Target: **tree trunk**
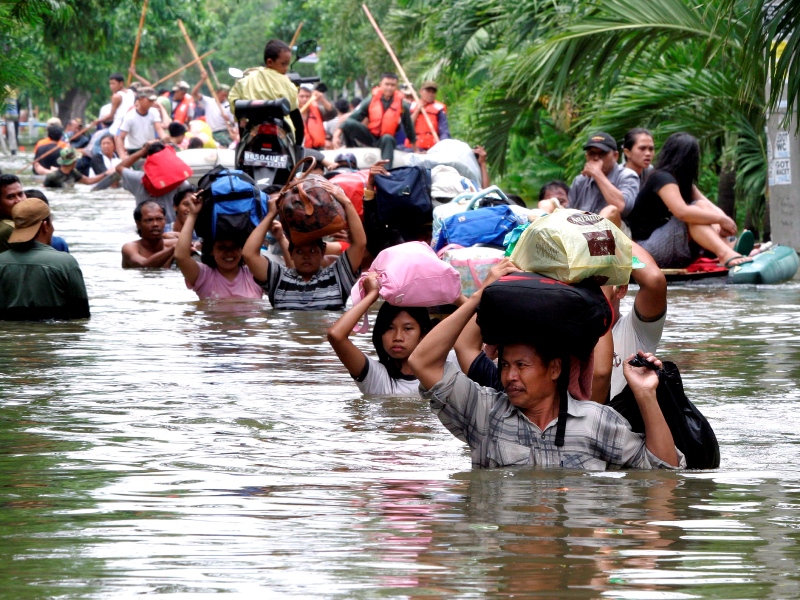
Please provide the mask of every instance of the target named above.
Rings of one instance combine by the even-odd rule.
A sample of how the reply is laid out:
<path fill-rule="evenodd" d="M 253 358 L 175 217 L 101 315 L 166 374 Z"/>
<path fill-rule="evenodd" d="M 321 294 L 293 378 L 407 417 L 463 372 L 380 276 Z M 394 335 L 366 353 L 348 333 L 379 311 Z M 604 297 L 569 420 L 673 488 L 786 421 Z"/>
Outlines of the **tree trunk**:
<path fill-rule="evenodd" d="M 731 164 L 727 162 L 723 164 L 719 177 L 717 200 L 718 207 L 735 221 L 736 217 L 736 208 L 735 204 L 736 196 L 735 192 L 736 176 L 735 170 Z"/>
<path fill-rule="evenodd" d="M 85 121 L 85 112 L 92 95 L 82 89 L 72 88 L 67 92 L 62 100 L 58 104 L 58 115 L 65 127 L 70 119 L 79 118 Z"/>

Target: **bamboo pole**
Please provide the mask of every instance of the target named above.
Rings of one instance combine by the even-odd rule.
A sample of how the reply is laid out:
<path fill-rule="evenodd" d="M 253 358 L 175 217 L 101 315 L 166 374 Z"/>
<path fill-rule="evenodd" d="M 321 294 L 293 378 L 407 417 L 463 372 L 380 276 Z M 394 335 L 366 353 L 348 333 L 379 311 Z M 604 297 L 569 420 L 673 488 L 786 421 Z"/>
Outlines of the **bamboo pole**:
<path fill-rule="evenodd" d="M 148 2 L 148 0 L 144 0 L 143 6 L 138 29 L 137 35 L 127 78 L 126 87 L 130 86 L 132 75 L 131 71 L 135 68 L 135 66 L 139 48 L 141 36 L 144 24 Z"/>
<path fill-rule="evenodd" d="M 362 7 L 373 27 L 381 40 L 410 91 L 415 101 L 421 106 L 421 102 L 414 88 L 410 82 L 405 72 L 387 40 L 378 26 L 366 4 L 362 4 Z M 421 112 L 433 136 L 435 143 L 439 143 L 439 137 L 433 125 L 427 112 L 423 109 Z"/>
<path fill-rule="evenodd" d="M 168 74 L 152 84 L 151 87 L 155 87 L 171 78 L 176 75 L 180 73 L 189 67 L 199 62 L 198 58 L 193 60 L 181 67 Z M 200 61 L 216 51 L 213 49 L 199 56 Z"/>
<path fill-rule="evenodd" d="M 212 61 L 208 61 L 207 66 L 214 80 L 217 89 L 219 89 L 221 85 L 211 62 Z M 203 58 L 203 56 L 200 57 Z"/>
<path fill-rule="evenodd" d="M 193 56 L 198 62 L 197 64 L 202 74 L 205 75 L 205 82 L 211 93 L 211 96 L 216 103 L 219 109 L 221 117 L 225 120 L 227 128 L 231 136 L 235 138 L 235 134 L 230 123 L 226 118 L 221 104 L 217 96 L 216 91 L 201 60 L 190 37 L 189 36 L 181 19 L 178 19 L 177 22 L 182 33 Z"/>
<path fill-rule="evenodd" d="M 304 24 L 305 23 L 301 21 L 293 36 L 289 45 L 290 49 L 294 47 L 299 37 L 299 36 Z"/>
<path fill-rule="evenodd" d="M 152 87 L 152 84 L 145 79 L 140 75 L 134 69 L 128 74 L 131 75 L 146 86 L 151 87 Z"/>
<path fill-rule="evenodd" d="M 43 154 L 39 157 L 28 163 L 16 172 L 17 175 L 21 174 L 24 171 L 47 156 L 48 156 L 57 150 L 62 150 L 57 144 L 55 147 L 49 150 Z M 73 139 L 79 137 L 97 124 L 97 121 L 94 121 L 76 133 L 72 137 Z"/>

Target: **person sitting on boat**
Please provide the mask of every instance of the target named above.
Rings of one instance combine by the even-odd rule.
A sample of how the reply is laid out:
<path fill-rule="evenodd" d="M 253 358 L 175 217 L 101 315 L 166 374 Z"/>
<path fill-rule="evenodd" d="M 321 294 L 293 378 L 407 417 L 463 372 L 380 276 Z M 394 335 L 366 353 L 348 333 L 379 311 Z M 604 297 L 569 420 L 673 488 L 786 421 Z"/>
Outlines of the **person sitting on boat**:
<path fill-rule="evenodd" d="M 111 169 L 92 177 L 88 177 L 82 174 L 75 168 L 78 160 L 78 154 L 73 148 L 68 147 L 61 150 L 57 161 L 58 169 L 51 172 L 45 177 L 43 185 L 49 188 L 60 188 L 78 183 L 89 185 L 97 183 L 107 176 L 115 172 Z"/>
<path fill-rule="evenodd" d="M 433 81 L 426 81 L 421 86 L 419 95 L 420 101 L 412 103 L 410 107 L 411 113 L 411 119 L 414 124 L 417 140 L 417 148 L 421 151 L 428 151 L 437 142 L 431 130 L 432 126 L 439 140 L 450 139 L 450 133 L 445 104 L 436 100 L 438 85 Z M 430 120 L 431 126 L 426 120 L 423 111 L 427 113 Z M 405 146 L 411 148 L 410 141 L 406 139 Z"/>
<path fill-rule="evenodd" d="M 379 360 L 374 360 L 356 347 L 349 336 L 372 305 L 378 301 L 380 285 L 375 274 L 370 274 L 364 281 L 364 297 L 342 316 L 327 332 L 327 338 L 333 349 L 363 394 L 372 395 L 418 396 L 419 382 L 408 367 L 408 358 L 423 338 L 431 330 L 432 324 L 426 307 L 400 307 L 384 302 L 379 309 L 372 333 L 372 341 Z"/>
<path fill-rule="evenodd" d="M 154 107 L 157 96 L 154 89 L 149 87 L 142 87 L 138 91 L 134 109 L 125 114 L 116 137 L 117 152 L 122 159 L 136 152 L 145 146 L 146 142 L 156 139 L 161 139 L 165 137 L 160 110 Z"/>
<path fill-rule="evenodd" d="M 633 239 L 652 255 L 660 268 L 680 268 L 690 264 L 695 257 L 691 246 L 692 242 L 715 255 L 722 266 L 730 268 L 753 260 L 736 252 L 727 241 L 726 237 L 736 235 L 737 229 L 735 222 L 719 208 L 703 196 L 696 187 L 700 161 L 700 149 L 696 139 L 688 133 L 677 133 L 670 136 L 659 153 L 654 171 L 648 178 L 643 189 L 639 193 L 628 218 Z"/>
<path fill-rule="evenodd" d="M 652 161 L 654 154 L 654 141 L 652 135 L 647 129 L 641 128 L 635 128 L 628 131 L 625 135 L 623 142 L 623 152 L 625 159 L 625 166 L 638 174 L 640 182 L 640 190 L 642 189 L 647 178 L 653 171 Z"/>
<path fill-rule="evenodd" d="M 151 196 L 142 182 L 144 172 L 131 168 L 137 161 L 161 151 L 166 147 L 163 142 L 155 140 L 148 140 L 141 149 L 123 159 L 115 168 L 121 176 L 121 184 L 123 188 L 133 194 L 138 206 L 147 201 L 151 201 L 161 206 L 166 218 L 166 222 L 171 222 L 175 220 L 173 197 L 179 191 L 189 186 L 186 181 L 173 191 L 161 196 Z"/>
<path fill-rule="evenodd" d="M 194 291 L 201 300 L 236 298 L 259 299 L 263 296 L 262 288 L 255 282 L 249 268 L 243 263 L 242 256 L 243 234 L 230 239 L 218 237 L 213 242 L 210 258 L 211 266 L 197 261 L 192 256 L 192 243 L 195 224 L 203 204 L 201 199 L 191 191 L 185 197 L 189 204 L 189 212 L 180 232 L 174 252 L 174 258 L 185 279 L 186 287 Z"/>
<path fill-rule="evenodd" d="M 569 195 L 570 187 L 564 182 L 560 180 L 553 180 L 543 185 L 540 189 L 538 200 L 538 208 L 551 214 L 556 208 L 565 208 L 569 207 Z"/>
<path fill-rule="evenodd" d="M 480 385 L 471 380 L 456 366 L 446 361 L 448 353 L 464 327 L 474 315 L 486 286 L 517 269 L 508 258 L 493 267 L 482 288 L 423 338 L 408 360 L 412 372 L 420 380 L 420 392 L 448 430 L 470 446 L 473 468 L 520 466 L 598 470 L 633 468 L 685 468 L 685 457 L 678 451 L 658 404 L 655 391 L 658 384 L 657 372 L 645 367 L 633 367 L 625 360 L 624 372 L 644 419 L 645 435 L 634 433 L 627 421 L 611 408 L 595 402 L 578 401 L 567 392 L 563 445 L 558 444 L 559 411 L 565 380 L 562 374 L 572 341 L 565 338 L 508 343 L 499 348 L 500 377 L 505 391 L 501 392 Z M 639 352 L 643 359 L 660 368 L 662 363 L 652 354 Z"/>
<path fill-rule="evenodd" d="M 106 134 L 100 140 L 100 152 L 93 155 L 91 162 L 89 175 L 92 177 L 98 174 L 105 173 L 111 169 L 112 173 L 121 161 L 116 152 L 114 139 L 106 129 Z"/>
<path fill-rule="evenodd" d="M 322 92 L 315 90 L 308 84 L 302 84 L 297 93 L 298 102 L 304 122 L 304 147 L 322 151 L 326 146 L 326 133 L 324 123 L 335 117 L 338 112 Z"/>
<path fill-rule="evenodd" d="M 133 214 L 140 239 L 125 244 L 122 248 L 122 268 L 168 268 L 172 265 L 177 239 L 173 237 L 165 238 L 163 234 L 166 222 L 163 207 L 154 201 L 146 201 L 136 206 Z"/>
<path fill-rule="evenodd" d="M 164 143 L 173 147 L 176 151 L 180 151 L 186 135 L 187 129 L 181 122 L 173 121 L 167 126 L 168 135 L 163 139 Z"/>
<path fill-rule="evenodd" d="M 359 105 L 341 126 L 344 143 L 348 147 L 375 147 L 381 149 L 381 158 L 387 161 L 390 169 L 397 144 L 395 137 L 398 127 L 402 126 L 413 152 L 417 151 L 417 137 L 411 119 L 409 104 L 404 101 L 402 92 L 397 89 L 398 79 L 394 73 L 384 73 L 381 77 L 380 84 L 372 90 L 372 94 Z M 364 125 L 364 120 L 368 120 L 368 125 Z"/>
<path fill-rule="evenodd" d="M 273 308 L 285 310 L 341 310 L 345 304 L 358 275 L 366 247 L 367 238 L 355 207 L 341 188 L 325 180 L 320 185 L 344 207 L 351 236 L 351 245 L 332 265 L 321 268 L 326 243 L 321 239 L 305 245 L 290 244 L 289 251 L 294 268 L 285 267 L 271 261 L 261 254 L 261 246 L 277 213 L 276 197 L 271 197 L 268 214 L 250 235 L 243 249 L 243 257 L 255 279 L 268 295 Z"/>
<path fill-rule="evenodd" d="M 63 140 L 64 131 L 60 125 L 53 124 L 47 126 L 47 136 L 36 143 L 34 147 L 34 163 L 32 168 L 34 173 L 38 175 L 45 175 L 58 169 L 58 162 L 59 154 L 56 148 L 62 149 L 69 147 L 69 143 Z"/>
<path fill-rule="evenodd" d="M 619 153 L 616 141 L 608 133 L 598 132 L 590 137 L 584 146 L 586 161 L 581 173 L 574 179 L 569 192 L 569 207 L 575 209 L 597 214 L 606 218 L 624 231 L 622 220 L 631 212 L 639 189 L 639 179 L 635 172 L 618 164 Z"/>
<path fill-rule="evenodd" d="M 265 67 L 251 71 L 236 82 L 230 91 L 229 100 L 232 109 L 235 115 L 235 104 L 237 100 L 275 100 L 284 98 L 289 101 L 290 111 L 290 120 L 295 132 L 295 142 L 300 146 L 304 140 L 304 128 L 302 116 L 299 111 L 297 86 L 286 76 L 291 63 L 292 53 L 288 45 L 280 40 L 275 39 L 267 41 L 264 51 L 264 59 Z"/>
<path fill-rule="evenodd" d="M 182 80 L 173 86 L 171 91 L 168 95 L 171 101 L 172 111 L 170 115 L 172 121 L 176 121 L 185 125 L 194 118 L 194 101 L 191 95 L 188 93 L 191 88 L 187 82 Z"/>
<path fill-rule="evenodd" d="M 216 90 L 217 102 L 213 97 L 201 94 L 201 86 L 208 78 L 208 74 L 203 72 L 199 81 L 192 90 L 192 95 L 196 102 L 196 108 L 202 107 L 204 117 L 212 132 L 213 139 L 223 148 L 228 148 L 238 136 L 235 126 L 235 122 L 228 99 L 231 87 L 225 84 L 220 84 Z M 199 116 L 196 109 L 196 118 Z"/>

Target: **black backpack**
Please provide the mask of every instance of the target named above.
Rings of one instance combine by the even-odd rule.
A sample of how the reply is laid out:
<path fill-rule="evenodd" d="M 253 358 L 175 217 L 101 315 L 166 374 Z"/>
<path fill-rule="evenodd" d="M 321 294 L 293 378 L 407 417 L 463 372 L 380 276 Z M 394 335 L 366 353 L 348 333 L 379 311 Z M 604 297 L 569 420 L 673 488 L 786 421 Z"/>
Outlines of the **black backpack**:
<path fill-rule="evenodd" d="M 659 406 L 670 429 L 676 446 L 685 455 L 688 469 L 714 469 L 719 467 L 720 461 L 719 445 L 713 430 L 707 420 L 685 394 L 679 370 L 673 362 L 663 361 L 663 368 L 658 371 L 659 383 L 656 392 Z M 644 426 L 640 411 L 630 387 L 626 385 L 624 389 L 609 402 L 609 406 L 617 411 L 628 421 L 635 432 L 644 434 Z"/>
<path fill-rule="evenodd" d="M 215 239 L 233 239 L 243 244 L 249 235 L 267 214 L 267 197 L 257 186 L 252 178 L 241 170 L 228 169 L 218 165 L 200 179 L 198 186 L 202 190 L 203 206 L 198 216 L 195 228 L 196 234 L 204 239 L 202 261 L 208 264 Z"/>
<path fill-rule="evenodd" d="M 375 188 L 378 217 L 381 222 L 393 227 L 416 226 L 432 222 L 431 180 L 430 171 L 420 166 L 392 168 L 389 176 L 379 175 L 375 177 Z"/>

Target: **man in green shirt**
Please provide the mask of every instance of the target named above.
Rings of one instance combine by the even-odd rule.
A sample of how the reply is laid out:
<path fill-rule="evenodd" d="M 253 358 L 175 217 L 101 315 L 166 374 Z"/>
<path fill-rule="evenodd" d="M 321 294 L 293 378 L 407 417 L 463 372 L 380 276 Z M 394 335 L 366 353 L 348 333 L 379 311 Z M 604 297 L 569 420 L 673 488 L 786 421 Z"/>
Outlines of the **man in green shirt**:
<path fill-rule="evenodd" d="M 0 255 L 0 320 L 88 319 L 90 315 L 87 294 L 81 270 L 76 260 L 69 254 L 55 250 L 50 245 L 54 230 L 51 222 L 49 206 L 41 200 L 32 198 L 20 201 L 11 209 L 14 229 L 9 238 L 10 249 Z"/>

